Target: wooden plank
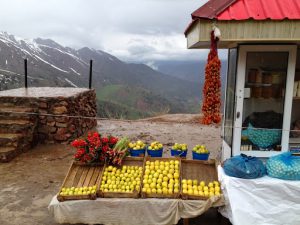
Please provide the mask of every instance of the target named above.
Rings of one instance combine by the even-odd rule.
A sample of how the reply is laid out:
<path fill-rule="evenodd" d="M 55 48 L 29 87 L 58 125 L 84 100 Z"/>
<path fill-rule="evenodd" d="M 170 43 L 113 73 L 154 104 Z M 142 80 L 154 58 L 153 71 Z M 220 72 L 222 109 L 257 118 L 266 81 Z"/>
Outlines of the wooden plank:
<path fill-rule="evenodd" d="M 100 172 L 102 167 L 96 167 L 94 170 L 94 172 L 89 183 L 89 186 L 91 186 L 95 185 L 98 178 L 99 175 L 100 177 Z"/>
<path fill-rule="evenodd" d="M 84 165 L 82 174 L 78 182 L 77 187 L 82 187 L 85 185 L 83 185 L 89 170 L 89 167 L 87 166 L 85 166 Z"/>
<path fill-rule="evenodd" d="M 69 173 L 68 171 L 67 175 L 65 179 L 65 183 L 64 181 L 63 186 L 64 187 L 69 188 L 67 187 L 72 187 L 74 178 L 75 178 L 75 176 L 77 173 L 79 167 L 74 165 L 73 163 L 72 166 L 70 168 Z"/>
<path fill-rule="evenodd" d="M 85 180 L 83 184 L 83 186 L 89 186 L 90 181 L 95 169 L 95 167 L 90 167 L 86 176 Z"/>
<path fill-rule="evenodd" d="M 72 186 L 77 187 L 77 185 L 79 181 L 83 171 L 83 167 L 82 166 L 78 166 L 78 169 L 76 174 L 73 180 L 73 182 Z"/>

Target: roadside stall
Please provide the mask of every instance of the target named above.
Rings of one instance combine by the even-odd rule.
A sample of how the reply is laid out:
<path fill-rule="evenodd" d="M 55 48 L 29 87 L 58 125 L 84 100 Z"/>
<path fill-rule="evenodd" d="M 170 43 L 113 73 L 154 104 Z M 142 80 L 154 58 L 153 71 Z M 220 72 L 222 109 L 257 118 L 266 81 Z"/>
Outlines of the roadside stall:
<path fill-rule="evenodd" d="M 112 136 L 107 137 L 101 136 L 98 132 L 88 133 L 87 137 L 73 141 L 72 145 L 76 150 L 73 161 L 57 195 L 53 197 L 48 209 L 58 223 L 70 223 L 75 224 L 79 223 L 92 224 L 132 224 L 142 225 L 159 224 L 163 225 L 172 224 L 177 224 L 181 218 L 186 219 L 196 217 L 202 214 L 210 208 L 223 206 L 224 202 L 223 195 L 218 181 L 217 170 L 217 162 L 209 157 L 209 150 L 203 145 L 196 145 L 193 149 L 193 159 L 186 159 L 188 148 L 186 144 L 175 143 L 170 149 L 172 157 L 164 157 L 164 146 L 158 141 L 147 144 L 139 140 L 131 142 L 125 137 L 120 139 Z M 185 220 L 185 224 L 189 223 Z"/>
<path fill-rule="evenodd" d="M 300 118 L 300 8 L 298 0 L 283 0 L 279 1 L 269 0 L 211 0 L 192 13 L 192 21 L 185 31 L 188 49 L 204 49 L 210 48 L 210 31 L 217 28 L 221 35 L 217 48 L 228 49 L 228 63 L 222 133 L 222 156 L 223 160 L 243 154 L 245 159 L 249 156 L 259 157 L 266 161 L 272 156 L 281 155 L 288 157 L 297 163 L 289 168 L 296 168 L 300 163 L 298 159 L 290 154 L 299 152 L 300 146 L 299 132 Z M 299 219 L 294 216 L 300 213 L 300 190 L 298 181 L 280 180 L 265 176 L 261 178 L 250 180 L 235 178 L 226 175 L 223 169 L 219 166 L 219 176 L 226 194 L 228 216 L 234 224 L 300 224 Z M 298 180 L 297 174 L 292 180 Z M 269 177 L 271 170 L 267 167 Z M 275 216 L 276 212 L 280 216 Z"/>

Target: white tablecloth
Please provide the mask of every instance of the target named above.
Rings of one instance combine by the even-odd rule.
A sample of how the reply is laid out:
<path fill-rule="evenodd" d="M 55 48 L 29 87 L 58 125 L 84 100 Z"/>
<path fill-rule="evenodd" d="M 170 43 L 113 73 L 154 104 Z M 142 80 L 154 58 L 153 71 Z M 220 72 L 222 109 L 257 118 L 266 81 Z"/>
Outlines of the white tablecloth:
<path fill-rule="evenodd" d="M 225 207 L 220 208 L 220 212 L 225 216 L 229 218 L 233 225 L 300 225 L 300 181 L 287 181 L 273 178 L 266 176 L 256 179 L 241 179 L 227 176 L 224 172 L 223 168 L 219 166 L 218 171 L 219 179 L 221 183 L 225 199 Z"/>
<path fill-rule="evenodd" d="M 56 196 L 54 196 L 48 208 L 58 223 L 73 223 L 71 224 L 79 223 L 94 224 L 117 225 L 156 225 L 177 224 L 180 218 L 192 218 L 200 215 L 211 207 L 216 207 L 224 205 L 223 198 L 217 197 L 213 197 L 206 201 L 194 200 L 168 199 L 152 199 L 108 198 L 98 198 L 95 200 L 82 200 L 58 202 Z"/>

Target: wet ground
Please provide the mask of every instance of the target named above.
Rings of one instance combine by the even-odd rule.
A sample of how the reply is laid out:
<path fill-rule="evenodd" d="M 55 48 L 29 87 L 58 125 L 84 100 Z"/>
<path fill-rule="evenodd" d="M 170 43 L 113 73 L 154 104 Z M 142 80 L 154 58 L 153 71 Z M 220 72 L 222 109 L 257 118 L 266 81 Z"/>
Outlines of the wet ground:
<path fill-rule="evenodd" d="M 53 225 L 57 224 L 49 213 L 47 207 L 51 199 L 58 191 L 61 185 L 69 167 L 72 162 L 72 157 L 74 150 L 68 145 L 52 144 L 54 145 L 40 145 L 16 158 L 11 163 L 0 164 L 0 225 Z M 102 133 L 113 134 L 119 136 L 127 136 L 131 138 L 138 138 L 147 141 L 158 140 L 165 144 L 169 144 L 175 142 L 185 142 L 191 146 L 197 143 L 202 144 L 206 144 L 211 151 L 211 155 L 213 158 L 219 155 L 220 143 L 220 127 L 206 127 L 193 123 L 182 123 L 166 122 L 166 120 L 160 122 L 140 121 L 133 122 L 104 120 L 99 122 L 98 130 Z M 216 209 L 213 209 L 199 217 L 190 220 L 190 224 L 210 224 L 208 225 L 228 224 L 226 219 L 218 216 Z M 183 225 L 183 220 L 178 223 Z M 165 154 L 169 154 L 167 150 Z"/>

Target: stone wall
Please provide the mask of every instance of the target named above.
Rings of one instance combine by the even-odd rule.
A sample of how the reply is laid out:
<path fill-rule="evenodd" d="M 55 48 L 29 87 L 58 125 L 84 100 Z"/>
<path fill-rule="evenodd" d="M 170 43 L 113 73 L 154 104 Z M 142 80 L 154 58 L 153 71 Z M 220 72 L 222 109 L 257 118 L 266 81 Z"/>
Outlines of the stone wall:
<path fill-rule="evenodd" d="M 85 118 L 79 118 L 76 116 L 91 117 L 96 117 L 97 113 L 96 108 L 96 94 L 94 90 L 88 90 L 72 96 L 62 97 L 64 96 L 54 97 L 42 97 L 38 98 L 38 107 L 39 117 L 37 134 L 38 136 L 38 142 L 45 143 L 68 142 L 82 135 L 96 126 L 97 122 L 95 119 Z"/>

